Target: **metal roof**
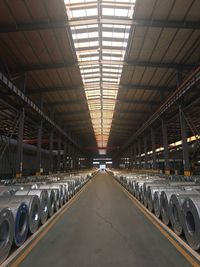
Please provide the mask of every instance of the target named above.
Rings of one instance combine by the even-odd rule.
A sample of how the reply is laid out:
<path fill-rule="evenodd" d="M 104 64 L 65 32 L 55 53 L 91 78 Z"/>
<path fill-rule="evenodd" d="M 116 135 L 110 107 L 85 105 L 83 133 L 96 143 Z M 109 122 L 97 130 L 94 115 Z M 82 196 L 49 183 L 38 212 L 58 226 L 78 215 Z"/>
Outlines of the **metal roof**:
<path fill-rule="evenodd" d="M 181 73 L 183 79 L 187 77 L 193 68 L 199 66 L 200 54 L 200 0 L 104 0 L 100 1 L 88 0 L 50 0 L 10 1 L 2 0 L 0 6 L 0 68 L 12 82 L 18 85 L 18 77 L 26 75 L 26 95 L 38 105 L 42 103 L 43 109 L 50 117 L 54 113 L 54 119 L 72 135 L 76 136 L 85 147 L 102 148 L 114 148 L 122 147 L 126 142 L 147 120 L 157 109 L 166 98 L 177 88 L 177 73 Z M 2 89 L 2 99 L 18 109 L 19 105 L 15 98 Z M 198 98 L 199 92 L 194 90 L 187 95 L 187 105 Z M 31 138 L 37 138 L 31 122 L 27 122 L 27 135 Z M 169 125 L 177 125 L 177 120 L 173 108 L 169 113 Z M 189 108 L 191 120 L 196 122 L 196 117 L 190 112 L 194 109 L 194 113 L 198 114 L 198 104 Z M 171 142 L 177 138 L 176 132 L 173 128 L 169 134 Z M 26 111 L 34 125 L 38 119 L 28 110 Z M 159 130 L 160 125 L 156 122 L 154 126 Z M 0 111 L 0 116 L 6 116 L 2 113 L 3 107 Z M 157 137 L 158 147 L 161 142 Z M 48 135 L 48 126 L 45 130 Z"/>

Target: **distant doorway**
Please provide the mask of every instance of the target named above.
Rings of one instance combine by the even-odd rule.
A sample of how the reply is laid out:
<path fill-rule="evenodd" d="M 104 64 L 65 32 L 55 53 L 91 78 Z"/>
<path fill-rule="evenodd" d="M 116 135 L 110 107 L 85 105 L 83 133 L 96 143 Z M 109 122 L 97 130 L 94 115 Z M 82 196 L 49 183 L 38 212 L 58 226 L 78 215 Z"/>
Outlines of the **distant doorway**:
<path fill-rule="evenodd" d="M 106 165 L 104 164 L 100 164 L 100 171 L 104 172 L 106 168 Z"/>

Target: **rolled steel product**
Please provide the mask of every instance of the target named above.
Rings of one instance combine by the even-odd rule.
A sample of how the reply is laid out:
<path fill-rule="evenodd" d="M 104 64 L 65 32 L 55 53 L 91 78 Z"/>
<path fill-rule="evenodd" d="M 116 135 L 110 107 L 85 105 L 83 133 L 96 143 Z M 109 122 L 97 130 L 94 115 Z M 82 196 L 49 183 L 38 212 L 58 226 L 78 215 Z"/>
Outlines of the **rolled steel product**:
<path fill-rule="evenodd" d="M 55 197 L 55 191 L 52 189 L 46 189 L 48 194 L 49 202 L 49 207 L 48 211 L 49 212 L 48 214 L 50 218 L 54 213 L 55 211 L 56 200 Z"/>
<path fill-rule="evenodd" d="M 146 196 L 147 204 L 146 204 L 148 208 L 151 212 L 154 210 L 154 193 L 157 191 L 161 191 L 165 189 L 169 188 L 168 184 L 150 184 L 152 185 L 148 185 L 147 192 L 146 191 Z"/>
<path fill-rule="evenodd" d="M 59 191 L 59 207 L 62 207 L 64 203 L 64 188 L 63 184 L 56 183 L 52 183 L 48 185 L 50 185 L 50 188 L 58 189 Z"/>
<path fill-rule="evenodd" d="M 165 225 L 169 225 L 170 222 L 169 207 L 170 198 L 172 194 L 176 194 L 184 191 L 182 189 L 172 188 L 173 189 L 168 189 L 164 191 L 161 192 L 160 197 L 160 204 L 161 218 L 163 222 Z"/>
<path fill-rule="evenodd" d="M 14 197 L 0 197 L 0 206 L 1 208 L 5 207 L 8 208 L 9 206 L 9 209 L 12 213 L 14 220 L 14 236 L 13 238 L 14 244 L 16 247 L 20 247 L 25 241 L 27 239 L 29 220 L 29 213 L 27 205 L 22 201 L 17 198 L 17 199 Z"/>
<path fill-rule="evenodd" d="M 63 194 L 62 192 L 63 196 L 63 203 L 66 203 L 68 200 L 68 184 L 63 182 L 61 183 L 59 183 L 57 184 L 62 186 L 62 190 Z"/>
<path fill-rule="evenodd" d="M 169 212 L 171 225 L 175 233 L 179 236 L 183 233 L 183 216 L 182 205 L 186 198 L 192 195 L 196 196 L 198 195 L 200 196 L 199 192 L 195 191 L 187 191 L 183 192 L 174 194 L 171 195 L 169 205 Z"/>
<path fill-rule="evenodd" d="M 173 186 L 195 186 L 196 184 L 196 182 L 170 182 L 170 185 Z"/>
<path fill-rule="evenodd" d="M 189 196 L 191 197 L 187 197 L 183 203 L 182 207 L 183 215 L 183 227 L 185 236 L 188 243 L 194 250 L 199 250 L 200 246 L 200 196 Z"/>
<path fill-rule="evenodd" d="M 33 190 L 20 190 L 15 193 L 16 196 L 23 196 L 27 195 L 32 196 L 37 195 L 40 201 L 40 220 L 43 225 L 47 220 L 49 212 L 49 200 L 48 193 L 46 189 L 35 189 Z"/>
<path fill-rule="evenodd" d="M 154 192 L 153 201 L 153 207 L 154 213 L 157 218 L 160 218 L 161 212 L 160 197 L 161 191 L 156 191 Z"/>
<path fill-rule="evenodd" d="M 37 230 L 39 226 L 40 220 L 40 201 L 37 195 L 26 195 L 24 196 L 12 196 L 12 198 L 13 200 L 20 201 L 26 204 L 28 208 L 29 214 L 29 220 L 28 218 L 29 224 L 29 230 L 31 234 L 34 234 Z"/>
<path fill-rule="evenodd" d="M 58 188 L 59 187 L 51 186 L 51 184 L 39 184 L 38 187 L 40 189 L 44 189 L 53 190 L 55 199 L 55 203 L 54 205 L 55 211 L 59 211 L 58 210 L 60 206 L 60 192 Z"/>
<path fill-rule="evenodd" d="M 144 195 L 145 195 L 148 189 L 148 186 L 164 185 L 168 184 L 168 181 L 163 179 L 158 180 L 157 178 L 156 180 L 146 181 L 143 185 L 143 189 Z"/>
<path fill-rule="evenodd" d="M 10 252 L 11 247 L 13 242 L 14 232 L 14 218 L 12 212 L 9 208 L 0 208 L 0 264 L 7 258 Z"/>

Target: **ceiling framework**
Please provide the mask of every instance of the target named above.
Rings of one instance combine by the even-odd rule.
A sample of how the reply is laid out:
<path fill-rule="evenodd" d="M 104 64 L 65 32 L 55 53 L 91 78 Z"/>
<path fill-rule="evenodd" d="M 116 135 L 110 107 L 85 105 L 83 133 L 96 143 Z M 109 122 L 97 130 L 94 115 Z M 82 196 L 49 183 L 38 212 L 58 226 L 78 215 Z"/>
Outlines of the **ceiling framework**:
<path fill-rule="evenodd" d="M 81 1 L 73 0 L 65 0 L 68 18 L 74 42 L 76 53 L 86 95 L 93 127 L 98 149 L 100 153 L 106 153 L 106 151 L 101 151 L 101 149 L 107 147 L 113 116 L 115 105 L 118 100 L 117 97 L 122 69 L 124 64 L 124 58 L 130 31 L 131 26 L 130 23 L 134 12 L 135 0 L 125 0 L 121 2 L 100 0 L 91 2 L 90 0 Z M 112 16 L 113 20 L 109 20 Z M 123 23 L 126 21 L 129 23 Z"/>

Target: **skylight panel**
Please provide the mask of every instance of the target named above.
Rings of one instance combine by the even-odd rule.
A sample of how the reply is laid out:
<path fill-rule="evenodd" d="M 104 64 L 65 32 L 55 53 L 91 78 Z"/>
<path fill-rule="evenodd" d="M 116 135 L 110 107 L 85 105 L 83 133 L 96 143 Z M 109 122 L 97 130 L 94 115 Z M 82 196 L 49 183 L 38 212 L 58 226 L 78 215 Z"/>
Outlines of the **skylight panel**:
<path fill-rule="evenodd" d="M 123 62 L 128 39 L 131 26 L 123 23 L 123 19 L 128 19 L 132 18 L 135 4 L 135 0 L 102 0 L 100 7 L 97 10 L 98 0 L 65 0 L 69 22 L 71 19 L 71 30 L 81 74 L 93 126 L 94 132 L 99 150 L 104 150 L 101 148 L 106 148 L 109 137 L 115 106 L 123 66 Z M 101 23 L 102 16 L 108 20 L 114 17 L 120 21 L 116 24 L 108 23 Z M 79 23 L 79 18 L 81 19 Z"/>

